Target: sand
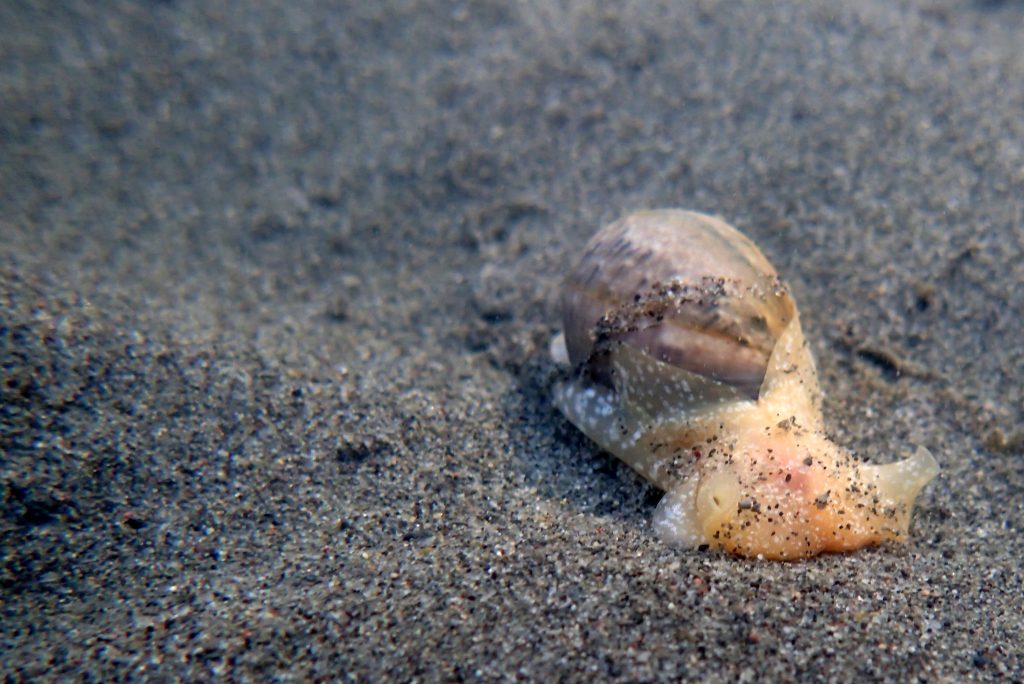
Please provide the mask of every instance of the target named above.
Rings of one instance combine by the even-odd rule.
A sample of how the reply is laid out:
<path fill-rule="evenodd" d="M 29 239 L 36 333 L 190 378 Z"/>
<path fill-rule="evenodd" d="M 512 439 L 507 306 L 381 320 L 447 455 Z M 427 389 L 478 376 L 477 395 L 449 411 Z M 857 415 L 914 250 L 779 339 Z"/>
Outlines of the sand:
<path fill-rule="evenodd" d="M 1024 5 L 1016 1 L 705 2 L 124 2 L 3 3 L 0 18 L 0 667 L 8 680 L 229 680 L 1024 681 L 1024 220 Z M 820 373 L 831 436 L 876 463 L 900 458 L 920 443 L 935 453 L 943 472 L 921 495 L 909 543 L 785 565 L 665 547 L 648 526 L 660 493 L 584 438 L 550 407 L 550 388 L 560 377 L 546 350 L 560 326 L 557 299 L 561 276 L 597 227 L 633 209 L 669 205 L 717 214 L 754 238 L 792 288 Z"/>

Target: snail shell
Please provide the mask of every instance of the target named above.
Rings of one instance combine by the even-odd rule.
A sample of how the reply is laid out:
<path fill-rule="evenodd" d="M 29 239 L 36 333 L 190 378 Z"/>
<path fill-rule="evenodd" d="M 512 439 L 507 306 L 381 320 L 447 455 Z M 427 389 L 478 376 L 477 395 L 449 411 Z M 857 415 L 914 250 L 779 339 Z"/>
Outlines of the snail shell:
<path fill-rule="evenodd" d="M 573 379 L 555 388 L 554 404 L 584 433 L 666 492 L 654 516 L 655 532 L 668 542 L 686 547 L 710 546 L 746 556 L 792 559 L 906 538 L 913 504 L 919 492 L 939 470 L 934 458 L 923 447 L 905 461 L 881 466 L 863 464 L 824 435 L 815 367 L 804 340 L 795 303 L 767 259 L 749 239 L 723 221 L 698 213 L 672 209 L 638 212 L 609 225 L 594 236 L 566 280 L 563 295 L 564 341 L 553 342 L 553 356 L 567 359 L 575 370 Z"/>
<path fill-rule="evenodd" d="M 574 366 L 589 360 L 593 372 L 602 357 L 594 358 L 595 342 L 623 341 L 656 359 L 712 379 L 719 380 L 756 399 L 771 352 L 786 326 L 796 316 L 796 308 L 769 262 L 751 241 L 723 221 L 697 213 L 667 210 L 635 213 L 609 226 L 590 241 L 580 261 L 567 278 L 563 296 L 566 342 L 570 361 Z"/>

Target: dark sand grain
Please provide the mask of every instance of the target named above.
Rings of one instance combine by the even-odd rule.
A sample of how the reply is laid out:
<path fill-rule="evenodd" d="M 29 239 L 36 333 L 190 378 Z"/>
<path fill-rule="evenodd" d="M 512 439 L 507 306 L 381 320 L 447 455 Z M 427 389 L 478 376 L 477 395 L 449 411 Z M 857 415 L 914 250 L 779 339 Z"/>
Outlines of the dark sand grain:
<path fill-rule="evenodd" d="M 0 666 L 8 679 L 314 679 L 388 680 L 1021 681 L 1024 677 L 1024 173 L 1024 3 L 984 1 L 508 3 L 504 2 L 88 2 L 0 3 Z M 792 564 L 760 563 L 664 547 L 647 527 L 658 494 L 588 442 L 549 407 L 556 372 L 546 355 L 560 276 L 594 229 L 630 209 L 677 205 L 720 215 L 755 239 L 794 289 L 826 392 L 826 419 L 837 441 L 884 462 L 921 443 L 936 453 L 944 471 L 921 498 L 910 545 Z"/>

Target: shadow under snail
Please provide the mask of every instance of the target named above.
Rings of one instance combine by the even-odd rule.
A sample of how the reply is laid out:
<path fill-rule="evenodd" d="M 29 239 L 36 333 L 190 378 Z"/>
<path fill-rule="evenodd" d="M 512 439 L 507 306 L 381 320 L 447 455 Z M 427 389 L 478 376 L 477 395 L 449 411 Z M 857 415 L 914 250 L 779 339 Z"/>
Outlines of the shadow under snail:
<path fill-rule="evenodd" d="M 721 220 L 695 212 L 667 209 L 633 213 L 597 232 L 566 279 L 562 298 L 564 333 L 551 342 L 553 358 L 574 368 L 573 378 L 555 388 L 554 403 L 569 420 L 598 445 L 621 459 L 666 493 L 655 510 L 653 525 L 658 537 L 676 546 L 718 548 L 741 556 L 796 560 L 827 552 L 844 552 L 891 540 L 906 540 L 914 499 L 939 470 L 934 457 L 922 446 L 906 460 L 884 465 L 866 465 L 824 434 L 816 370 L 802 333 L 796 305 L 770 263 L 752 241 Z"/>

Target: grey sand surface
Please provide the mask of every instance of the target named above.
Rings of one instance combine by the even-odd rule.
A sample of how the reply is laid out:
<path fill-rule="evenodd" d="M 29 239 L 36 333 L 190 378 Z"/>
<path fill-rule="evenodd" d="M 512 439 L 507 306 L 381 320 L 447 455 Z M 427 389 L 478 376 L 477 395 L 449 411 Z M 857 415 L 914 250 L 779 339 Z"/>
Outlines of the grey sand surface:
<path fill-rule="evenodd" d="M 0 14 L 0 667 L 9 679 L 461 680 L 946 681 L 1024 679 L 1024 58 L 1024 5 L 1014 1 L 714 2 L 124 2 L 3 3 Z M 820 371 L 827 423 L 836 441 L 877 462 L 889 462 L 922 443 L 943 467 L 920 500 L 909 544 L 791 564 L 756 562 L 662 546 L 648 527 L 659 493 L 585 439 L 549 406 L 558 371 L 547 357 L 561 276 L 591 233 L 628 210 L 675 205 L 720 215 L 756 240 L 792 288 Z"/>

